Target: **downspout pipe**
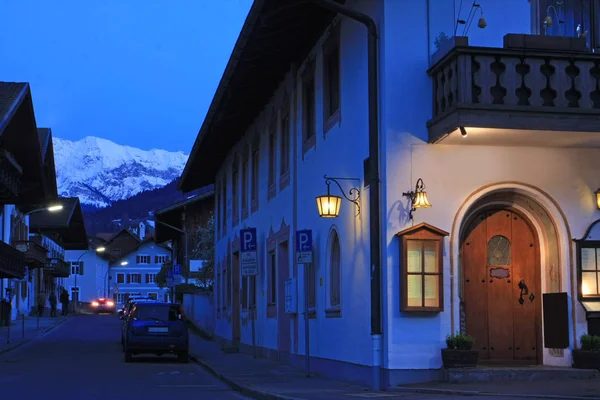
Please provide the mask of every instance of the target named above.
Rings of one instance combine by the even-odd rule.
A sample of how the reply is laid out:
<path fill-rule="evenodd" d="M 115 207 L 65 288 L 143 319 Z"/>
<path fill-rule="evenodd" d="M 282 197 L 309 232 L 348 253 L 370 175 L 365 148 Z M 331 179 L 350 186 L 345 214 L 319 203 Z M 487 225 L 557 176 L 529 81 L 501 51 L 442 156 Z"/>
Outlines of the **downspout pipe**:
<path fill-rule="evenodd" d="M 376 23 L 370 16 L 330 0 L 308 0 L 311 2 L 324 8 L 360 22 L 366 26 L 368 33 L 368 101 L 369 161 L 369 179 L 370 193 L 369 210 L 370 233 L 371 295 L 371 333 L 373 348 L 373 389 L 379 392 L 382 388 L 382 376 L 381 371 L 383 355 L 382 350 L 382 339 L 383 335 L 381 307 L 382 303 L 381 288 L 381 233 L 380 175 L 379 166 L 380 162 L 379 107 L 378 78 L 378 36 Z"/>

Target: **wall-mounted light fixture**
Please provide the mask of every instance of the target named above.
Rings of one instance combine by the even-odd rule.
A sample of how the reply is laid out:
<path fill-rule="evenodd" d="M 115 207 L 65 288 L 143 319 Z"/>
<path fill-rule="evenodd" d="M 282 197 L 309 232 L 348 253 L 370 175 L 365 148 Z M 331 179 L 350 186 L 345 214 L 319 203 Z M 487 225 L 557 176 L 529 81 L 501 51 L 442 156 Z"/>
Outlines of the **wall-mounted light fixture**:
<path fill-rule="evenodd" d="M 596 203 L 597 203 L 597 207 L 600 211 L 600 188 L 595 191 Z"/>
<path fill-rule="evenodd" d="M 413 213 L 416 209 L 421 208 L 431 208 L 432 206 L 429 202 L 425 190 L 425 186 L 422 179 L 420 177 L 417 181 L 414 191 L 406 192 L 402 195 L 411 199 L 411 209 L 409 215 L 409 219 L 413 220 Z"/>
<path fill-rule="evenodd" d="M 459 129 L 461 133 L 461 135 L 464 139 L 465 138 L 469 135 L 468 134 L 466 130 L 465 127 L 461 126 L 460 125 Z"/>
<path fill-rule="evenodd" d="M 320 217 L 325 218 L 334 218 L 339 216 L 339 210 L 340 212 L 342 197 L 331 195 L 330 190 L 330 183 L 333 182 L 339 187 L 342 194 L 347 200 L 355 204 L 357 208 L 356 216 L 360 215 L 360 190 L 353 186 L 348 192 L 349 198 L 345 193 L 338 180 L 342 180 L 361 181 L 357 178 L 333 178 L 326 175 L 324 177 L 327 187 L 327 193 L 328 194 L 316 197 L 317 206 Z"/>

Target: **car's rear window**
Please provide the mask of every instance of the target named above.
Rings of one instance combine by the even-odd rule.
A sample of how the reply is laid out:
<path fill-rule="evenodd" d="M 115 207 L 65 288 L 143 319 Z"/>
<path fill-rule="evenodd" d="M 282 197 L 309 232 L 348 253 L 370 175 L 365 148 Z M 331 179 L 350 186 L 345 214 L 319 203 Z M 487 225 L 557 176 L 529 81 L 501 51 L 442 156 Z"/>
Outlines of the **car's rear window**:
<path fill-rule="evenodd" d="M 138 305 L 134 317 L 140 320 L 149 320 L 172 321 L 178 321 L 178 314 L 180 314 L 180 310 L 179 306 L 173 305 L 174 306 L 158 305 L 144 305 L 142 306 Z"/>

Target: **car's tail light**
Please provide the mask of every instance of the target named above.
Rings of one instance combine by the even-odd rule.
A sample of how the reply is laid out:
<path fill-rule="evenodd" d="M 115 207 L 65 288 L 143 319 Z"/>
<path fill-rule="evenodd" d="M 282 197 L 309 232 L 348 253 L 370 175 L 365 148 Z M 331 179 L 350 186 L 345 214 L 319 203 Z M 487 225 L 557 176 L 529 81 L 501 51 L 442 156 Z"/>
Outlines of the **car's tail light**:
<path fill-rule="evenodd" d="M 93 307 L 95 307 L 99 306 L 99 303 L 95 301 L 93 301 L 92 304 Z"/>
<path fill-rule="evenodd" d="M 111 301 L 107 301 L 106 305 L 107 304 L 109 306 L 114 306 L 114 302 Z"/>

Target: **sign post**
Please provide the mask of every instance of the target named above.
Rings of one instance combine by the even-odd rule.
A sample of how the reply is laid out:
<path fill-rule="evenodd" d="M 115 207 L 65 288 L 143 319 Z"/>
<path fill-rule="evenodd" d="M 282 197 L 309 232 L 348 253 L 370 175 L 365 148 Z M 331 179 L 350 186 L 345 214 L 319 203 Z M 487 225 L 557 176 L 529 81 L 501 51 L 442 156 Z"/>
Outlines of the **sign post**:
<path fill-rule="evenodd" d="M 174 303 L 175 288 L 174 284 L 174 280 L 173 269 L 169 270 L 167 270 L 167 286 L 171 288 L 171 303 Z"/>
<path fill-rule="evenodd" d="M 258 275 L 258 264 L 257 241 L 257 233 L 256 228 L 246 228 L 240 230 L 240 263 L 242 279 L 248 277 L 252 293 L 256 294 L 256 275 Z M 252 342 L 254 357 L 257 359 L 255 326 L 255 311 L 256 307 L 255 297 L 250 307 L 252 336 Z"/>
<path fill-rule="evenodd" d="M 304 302 L 305 308 L 304 312 L 305 326 L 305 362 L 306 376 L 310 378 L 310 343 L 309 320 L 309 294 L 310 268 L 312 268 L 313 258 L 313 249 L 312 230 L 300 230 L 296 232 L 296 260 L 298 264 L 304 264 Z"/>

